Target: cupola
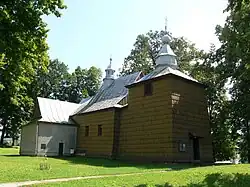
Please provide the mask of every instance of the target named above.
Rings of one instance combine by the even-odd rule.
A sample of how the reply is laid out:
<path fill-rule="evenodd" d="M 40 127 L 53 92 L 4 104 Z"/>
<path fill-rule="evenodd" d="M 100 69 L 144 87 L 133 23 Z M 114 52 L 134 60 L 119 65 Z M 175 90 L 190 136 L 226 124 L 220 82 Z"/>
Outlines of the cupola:
<path fill-rule="evenodd" d="M 176 56 L 170 46 L 171 38 L 171 37 L 168 33 L 165 25 L 165 33 L 166 33 L 162 38 L 162 44 L 163 44 L 156 58 L 156 68 L 158 67 L 162 67 L 162 66 L 166 67 L 170 67 L 174 69 L 177 69 L 178 65 L 177 64 L 177 60 Z"/>
<path fill-rule="evenodd" d="M 111 67 L 112 65 L 112 58 L 110 58 L 110 62 L 108 66 L 105 70 L 105 74 L 106 74 L 104 79 L 103 80 L 103 86 L 106 87 L 107 87 L 113 83 L 114 79 L 114 74 L 115 70 L 111 68 L 113 67 Z"/>

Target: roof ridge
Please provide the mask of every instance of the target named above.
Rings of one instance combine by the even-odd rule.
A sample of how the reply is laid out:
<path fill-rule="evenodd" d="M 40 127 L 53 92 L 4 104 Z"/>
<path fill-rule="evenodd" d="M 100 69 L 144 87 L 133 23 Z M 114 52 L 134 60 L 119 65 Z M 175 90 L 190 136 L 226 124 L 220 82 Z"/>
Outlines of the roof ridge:
<path fill-rule="evenodd" d="M 201 83 L 190 75 L 187 74 L 178 69 L 175 69 L 171 67 L 158 66 L 158 70 L 157 68 L 155 69 L 151 72 L 143 76 L 142 78 L 135 82 L 131 84 L 127 85 L 127 87 L 130 87 L 137 84 L 145 81 L 154 79 L 160 77 L 168 75 L 166 74 L 171 74 L 175 76 L 181 77 L 181 78 L 194 82 L 202 85 L 202 83 Z"/>
<path fill-rule="evenodd" d="M 64 101 L 57 99 L 47 98 L 43 97 L 37 97 L 37 99 L 40 98 L 40 99 L 44 99 L 54 101 L 67 103 L 80 105 L 82 104 L 66 101 Z"/>
<path fill-rule="evenodd" d="M 119 78 L 130 76 L 138 73 L 138 74 L 142 72 L 143 71 L 137 71 L 139 72 L 134 72 L 130 74 L 124 75 L 117 78 L 114 80 L 121 79 Z"/>

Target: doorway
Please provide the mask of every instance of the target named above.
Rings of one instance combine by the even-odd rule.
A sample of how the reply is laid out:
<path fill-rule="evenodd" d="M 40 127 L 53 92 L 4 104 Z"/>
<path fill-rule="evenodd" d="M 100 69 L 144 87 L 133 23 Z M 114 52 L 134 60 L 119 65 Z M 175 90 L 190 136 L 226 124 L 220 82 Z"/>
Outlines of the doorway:
<path fill-rule="evenodd" d="M 63 156 L 63 153 L 64 149 L 63 151 L 64 147 L 64 143 L 59 143 L 59 149 L 58 154 L 59 156 Z"/>
<path fill-rule="evenodd" d="M 200 152 L 199 143 L 199 139 L 196 137 L 197 138 L 193 138 L 193 152 L 194 160 L 200 160 Z"/>

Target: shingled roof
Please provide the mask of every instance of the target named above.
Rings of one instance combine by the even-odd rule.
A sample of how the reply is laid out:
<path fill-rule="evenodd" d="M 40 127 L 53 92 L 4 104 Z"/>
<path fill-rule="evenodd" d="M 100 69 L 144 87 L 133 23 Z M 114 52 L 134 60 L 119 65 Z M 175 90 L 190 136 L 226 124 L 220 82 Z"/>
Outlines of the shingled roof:
<path fill-rule="evenodd" d="M 170 74 L 181 77 L 182 78 L 198 83 L 200 83 L 197 80 L 186 74 L 176 69 L 170 68 L 172 67 L 164 66 L 158 66 L 157 68 L 150 73 L 144 76 L 140 79 L 129 85 L 128 86 L 128 87 L 136 84 L 141 82 L 156 78 L 166 75 Z"/>
<path fill-rule="evenodd" d="M 77 114 L 86 113 L 104 109 L 114 107 L 122 107 L 118 105 L 117 105 L 128 93 L 128 89 L 124 86 L 131 84 L 140 78 L 141 72 L 137 72 L 129 75 L 123 76 L 113 80 L 112 84 L 111 84 L 107 87 L 106 88 L 103 84 L 97 93 L 90 101 L 86 106 L 81 106 L 81 109 L 74 113 Z"/>

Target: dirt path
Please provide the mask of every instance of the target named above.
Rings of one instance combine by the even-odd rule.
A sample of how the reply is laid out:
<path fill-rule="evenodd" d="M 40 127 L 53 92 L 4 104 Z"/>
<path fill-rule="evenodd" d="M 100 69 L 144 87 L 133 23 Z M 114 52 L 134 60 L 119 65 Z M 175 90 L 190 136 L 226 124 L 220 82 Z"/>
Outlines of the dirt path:
<path fill-rule="evenodd" d="M 13 187 L 28 186 L 36 184 L 52 183 L 61 182 L 71 181 L 76 180 L 93 179 L 102 178 L 113 177 L 117 176 L 118 177 L 126 176 L 139 175 L 151 173 L 160 173 L 167 172 L 166 169 L 165 171 L 161 171 L 145 172 L 137 173 L 119 174 L 106 175 L 90 176 L 82 177 L 64 178 L 52 179 L 44 180 L 30 181 L 18 182 L 4 183 L 0 184 L 0 187 Z"/>

